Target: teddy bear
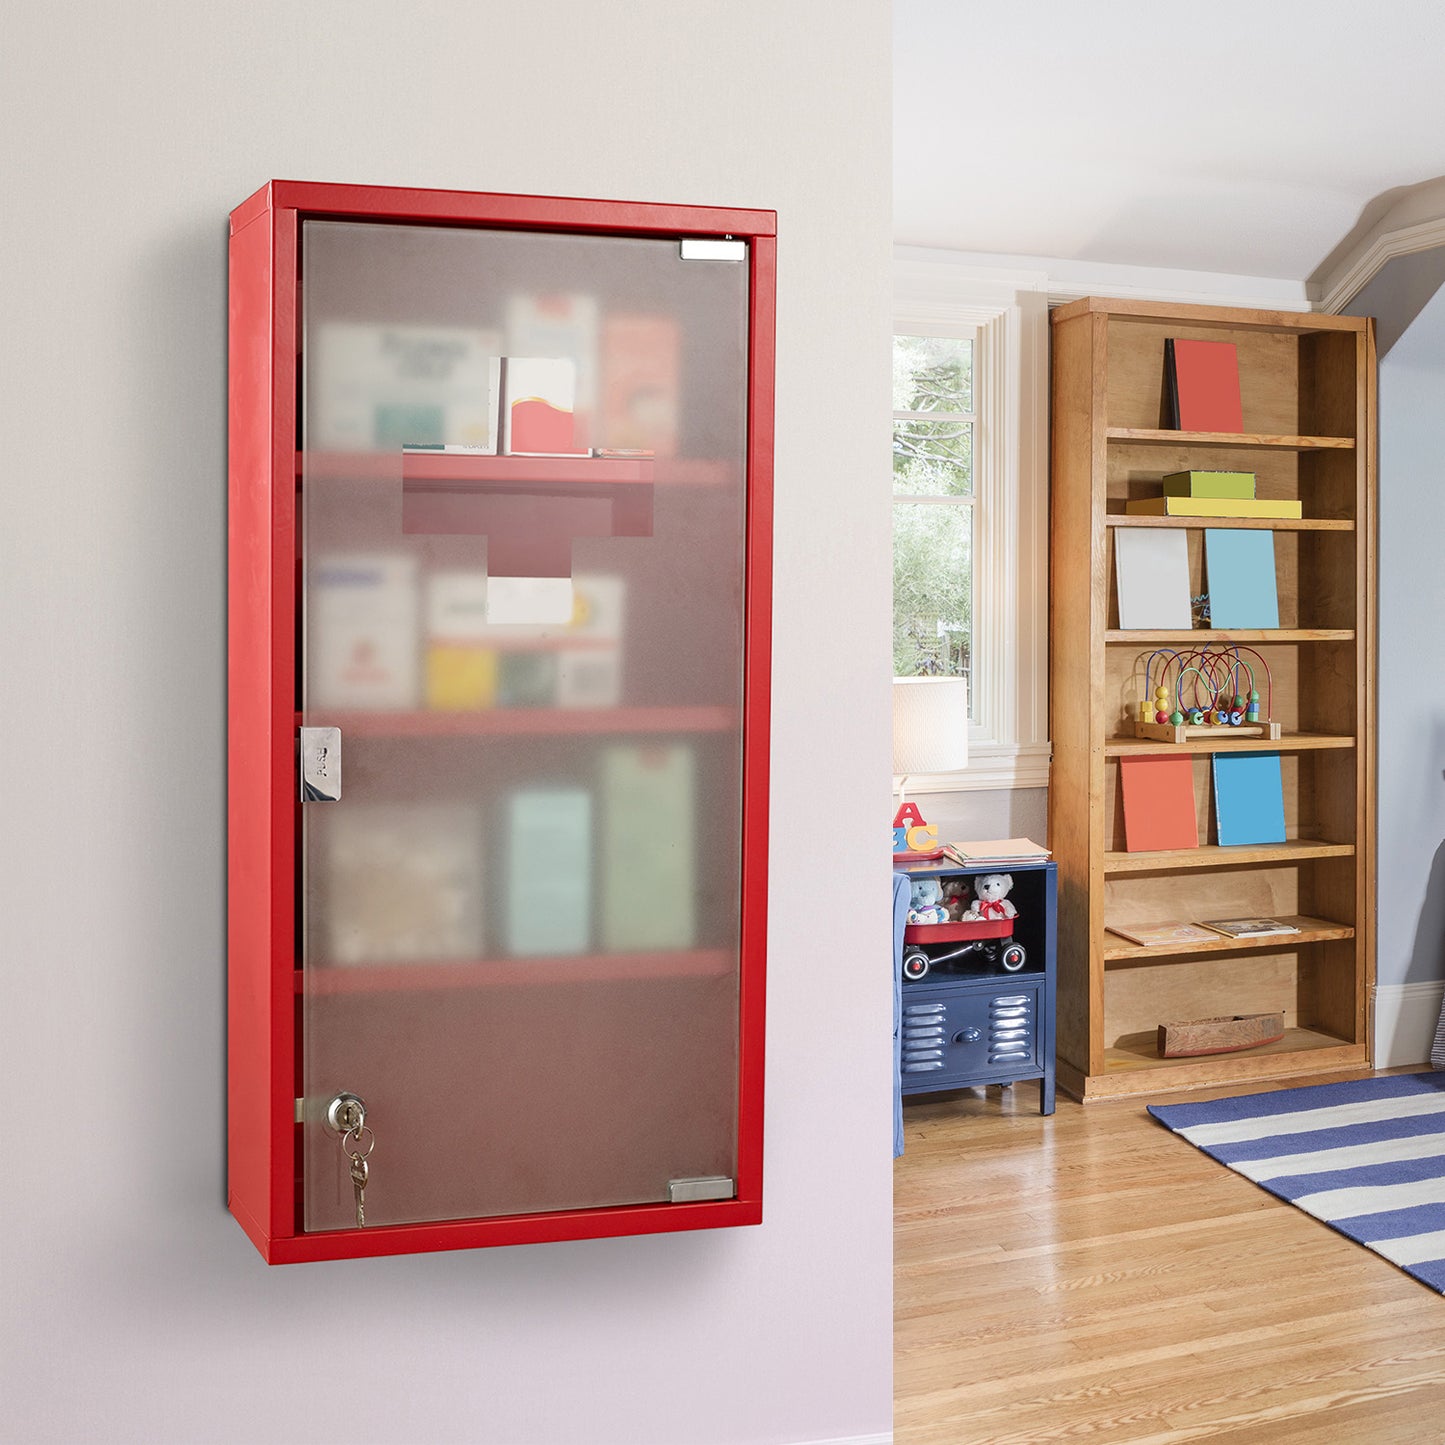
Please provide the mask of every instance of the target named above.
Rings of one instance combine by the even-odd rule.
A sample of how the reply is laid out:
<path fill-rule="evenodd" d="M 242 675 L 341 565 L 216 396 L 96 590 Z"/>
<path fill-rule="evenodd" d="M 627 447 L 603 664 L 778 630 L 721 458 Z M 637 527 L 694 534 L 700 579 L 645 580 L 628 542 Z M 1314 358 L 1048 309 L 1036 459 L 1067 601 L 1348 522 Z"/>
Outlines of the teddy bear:
<path fill-rule="evenodd" d="M 935 878 L 918 878 L 911 881 L 910 905 L 906 921 L 911 924 L 930 924 L 948 921 L 948 912 L 942 901 L 942 892 L 939 881 Z"/>
<path fill-rule="evenodd" d="M 1014 905 L 1006 896 L 1013 886 L 1013 878 L 1007 874 L 988 874 L 977 877 L 974 881 L 975 899 L 964 917 L 966 921 L 1008 920 L 1017 917 L 1017 911 Z"/>
<path fill-rule="evenodd" d="M 948 913 L 949 922 L 957 922 L 962 920 L 969 907 L 969 881 L 965 878 L 952 878 L 942 881 L 942 902 Z"/>

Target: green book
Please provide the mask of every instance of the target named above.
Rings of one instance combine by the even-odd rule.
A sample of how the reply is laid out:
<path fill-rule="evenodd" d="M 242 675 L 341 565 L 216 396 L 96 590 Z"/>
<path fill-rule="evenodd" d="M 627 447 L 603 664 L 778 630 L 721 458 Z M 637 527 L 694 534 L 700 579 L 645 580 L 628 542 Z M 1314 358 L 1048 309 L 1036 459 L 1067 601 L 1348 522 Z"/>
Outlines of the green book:
<path fill-rule="evenodd" d="M 1166 497 L 1201 497 L 1243 499 L 1253 499 L 1255 495 L 1256 474 L 1251 472 L 1217 471 L 1183 471 L 1164 476 L 1163 492 Z"/>
<path fill-rule="evenodd" d="M 625 744 L 608 747 L 602 757 L 600 797 L 602 848 L 601 928 L 603 948 L 609 951 L 684 949 L 695 946 L 697 881 L 694 861 L 695 771 L 693 748 L 684 744 Z"/>

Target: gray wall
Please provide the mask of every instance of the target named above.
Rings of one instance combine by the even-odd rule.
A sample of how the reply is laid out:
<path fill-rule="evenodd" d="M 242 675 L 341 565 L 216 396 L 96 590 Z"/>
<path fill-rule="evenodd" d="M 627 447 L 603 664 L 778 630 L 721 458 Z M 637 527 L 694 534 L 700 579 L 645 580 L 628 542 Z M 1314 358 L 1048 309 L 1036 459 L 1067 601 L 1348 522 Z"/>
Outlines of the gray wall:
<path fill-rule="evenodd" d="M 7 190 L 0 296 L 6 363 L 0 426 L 7 518 L 0 535 L 0 724 L 3 1169 L 3 1437 L 17 1442 L 363 1441 L 736 1445 L 884 1432 L 891 1412 L 891 1215 L 887 860 L 864 846 L 889 810 L 887 493 L 890 244 L 888 8 L 859 0 L 626 5 L 302 4 L 260 0 L 110 6 L 59 1 L 8 8 L 0 118 Z M 271 176 L 776 208 L 780 214 L 774 815 L 765 1224 L 757 1229 L 267 1269 L 223 1208 L 225 301 L 227 211 Z"/>
<path fill-rule="evenodd" d="M 1377 350 L 1382 361 L 1408 330 L 1445 280 L 1445 247 L 1438 247 L 1391 258 L 1346 308 L 1350 315 L 1375 317 Z"/>
<path fill-rule="evenodd" d="M 1443 288 L 1428 302 L 1381 363 L 1379 382 L 1380 480 L 1380 615 L 1378 765 L 1378 984 L 1384 986 L 1445 980 L 1445 673 L 1441 664 L 1441 621 L 1445 614 L 1445 567 L 1441 553 L 1445 525 L 1445 295 Z"/>

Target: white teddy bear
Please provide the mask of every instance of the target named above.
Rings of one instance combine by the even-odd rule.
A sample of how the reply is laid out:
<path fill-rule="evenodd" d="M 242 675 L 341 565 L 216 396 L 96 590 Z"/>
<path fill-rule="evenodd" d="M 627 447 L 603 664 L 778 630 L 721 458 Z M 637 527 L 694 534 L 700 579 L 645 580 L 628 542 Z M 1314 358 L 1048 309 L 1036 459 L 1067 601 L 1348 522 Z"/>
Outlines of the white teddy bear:
<path fill-rule="evenodd" d="M 1007 920 L 1017 917 L 1017 911 L 1014 905 L 1006 896 L 1013 886 L 1013 878 L 1007 874 L 987 874 L 974 879 L 974 891 L 976 896 L 967 913 L 963 916 L 965 921 Z"/>

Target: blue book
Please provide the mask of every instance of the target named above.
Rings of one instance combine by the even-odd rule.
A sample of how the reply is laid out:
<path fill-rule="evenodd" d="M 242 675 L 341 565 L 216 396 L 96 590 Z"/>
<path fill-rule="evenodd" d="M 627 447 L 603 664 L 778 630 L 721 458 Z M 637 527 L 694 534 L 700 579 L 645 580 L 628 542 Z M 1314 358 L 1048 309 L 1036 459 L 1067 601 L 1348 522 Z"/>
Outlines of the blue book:
<path fill-rule="evenodd" d="M 1212 757 L 1218 844 L 1226 846 L 1286 842 L 1280 754 L 1262 753 L 1216 754 Z"/>
<path fill-rule="evenodd" d="M 1210 603 L 1210 627 L 1216 629 L 1270 629 L 1280 627 L 1273 530 L 1219 529 L 1205 529 L 1207 587 Z"/>
<path fill-rule="evenodd" d="M 510 799 L 507 902 L 507 947 L 513 955 L 558 955 L 582 953 L 588 946 L 591 932 L 591 795 L 582 789 L 538 789 L 518 792 Z"/>

